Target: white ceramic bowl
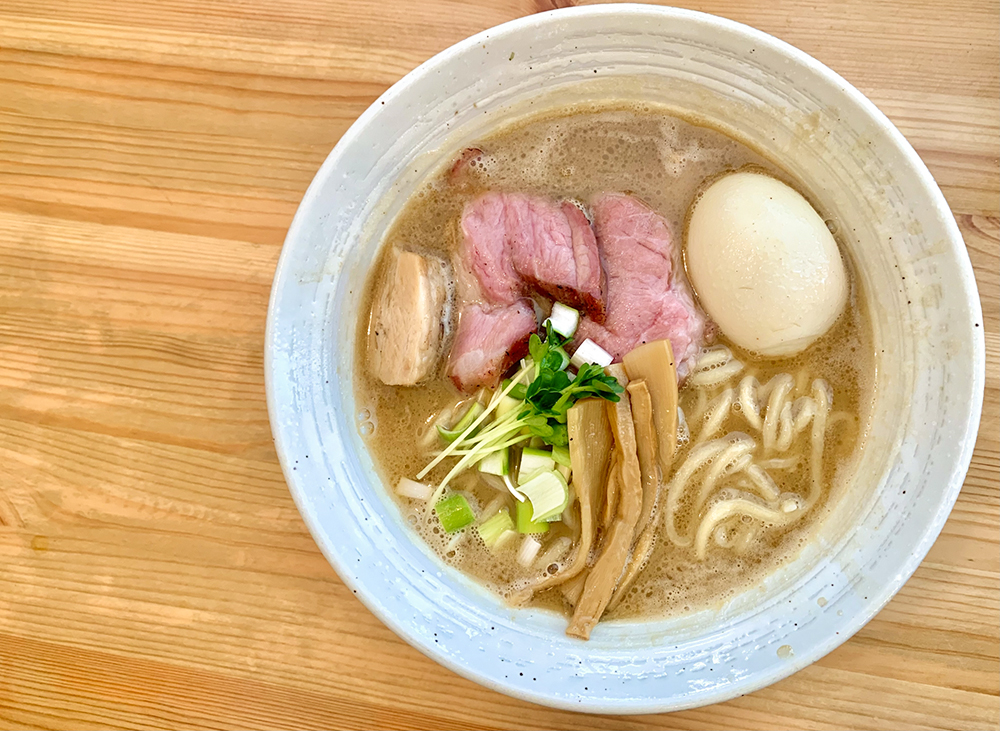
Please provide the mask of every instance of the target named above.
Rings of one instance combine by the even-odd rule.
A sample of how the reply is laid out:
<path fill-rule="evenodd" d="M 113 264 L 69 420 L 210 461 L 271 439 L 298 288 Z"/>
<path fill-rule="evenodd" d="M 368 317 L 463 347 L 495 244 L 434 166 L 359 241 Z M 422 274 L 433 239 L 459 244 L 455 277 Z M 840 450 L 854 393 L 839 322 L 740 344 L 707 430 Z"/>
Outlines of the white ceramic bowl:
<path fill-rule="evenodd" d="M 911 575 L 937 536 L 961 488 L 977 432 L 984 379 L 984 345 L 978 296 L 966 250 L 949 208 L 925 166 L 897 130 L 864 96 L 816 60 L 775 38 L 734 22 L 690 11 L 635 5 L 567 9 L 517 20 L 463 41 L 426 62 L 387 91 L 346 133 L 318 172 L 293 219 L 275 276 L 265 337 L 267 394 L 275 445 L 292 493 L 322 552 L 366 606 L 406 641 L 454 671 L 499 691 L 555 707 L 616 713 L 668 711 L 716 702 L 763 687 L 794 672 L 834 649 L 876 614 Z M 534 610 L 514 610 L 439 561 L 408 528 L 377 478 L 358 431 L 352 385 L 352 354 L 362 287 L 383 235 L 411 192 L 452 153 L 520 113 L 594 97 L 653 100 L 706 118 L 768 153 L 818 197 L 823 208 L 851 229 L 844 234 L 872 314 L 879 357 L 872 432 L 858 465 L 854 499 L 844 500 L 810 547 L 755 592 L 738 598 L 720 611 L 647 623 L 603 622 L 587 643 L 565 637 L 565 618 Z"/>

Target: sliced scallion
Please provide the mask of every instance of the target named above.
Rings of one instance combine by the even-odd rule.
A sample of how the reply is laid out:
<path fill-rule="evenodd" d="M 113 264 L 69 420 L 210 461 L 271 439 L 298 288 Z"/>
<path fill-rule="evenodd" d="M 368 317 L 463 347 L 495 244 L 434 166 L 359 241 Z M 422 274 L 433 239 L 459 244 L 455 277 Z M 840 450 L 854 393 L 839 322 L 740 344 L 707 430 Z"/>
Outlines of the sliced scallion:
<path fill-rule="evenodd" d="M 517 532 L 524 534 L 536 534 L 545 533 L 549 530 L 549 526 L 547 522 L 537 521 L 532 521 L 532 507 L 529 501 L 517 503 L 516 510 L 516 514 Z"/>
<path fill-rule="evenodd" d="M 501 418 L 511 412 L 519 409 L 524 405 L 523 398 L 517 398 L 511 395 L 506 395 L 500 398 L 496 409 L 497 417 Z M 501 388 L 504 389 L 510 384 L 506 381 L 501 384 Z"/>
<path fill-rule="evenodd" d="M 452 429 L 446 429 L 438 424 L 437 429 L 439 435 L 443 440 L 449 443 L 454 442 L 485 410 L 481 403 L 474 401 L 469 408 Z"/>
<path fill-rule="evenodd" d="M 465 497 L 459 494 L 454 494 L 443 498 L 436 503 L 434 510 L 442 526 L 447 533 L 452 533 L 466 527 L 475 521 L 475 517 L 469 504 Z"/>
<path fill-rule="evenodd" d="M 548 520 L 554 516 L 561 514 L 568 504 L 569 496 L 568 485 L 565 478 L 556 470 L 538 472 L 527 481 L 520 484 L 519 489 L 528 499 L 532 507 L 531 520 L 536 523 Z"/>
<path fill-rule="evenodd" d="M 403 497 L 426 501 L 433 495 L 433 489 L 431 486 L 403 477 L 398 482 L 396 488 L 396 493 Z"/>
<path fill-rule="evenodd" d="M 518 477 L 518 483 L 523 484 L 540 471 L 546 471 L 554 469 L 555 463 L 551 453 L 547 450 L 527 447 L 522 450 L 521 458 Z"/>
<path fill-rule="evenodd" d="M 568 446 L 552 446 L 551 455 L 554 461 L 559 464 L 567 467 L 571 467 L 571 463 L 570 454 Z"/>
<path fill-rule="evenodd" d="M 595 364 L 603 368 L 609 365 L 613 362 L 613 356 L 593 341 L 590 339 L 585 339 L 580 345 L 574 353 L 571 359 L 571 364 L 578 368 L 586 364 Z"/>
<path fill-rule="evenodd" d="M 561 303 L 555 302 L 552 307 L 550 317 L 546 320 L 546 324 L 551 324 L 553 330 L 568 339 L 573 337 L 578 327 L 580 319 L 580 313 L 575 309 Z"/>
<path fill-rule="evenodd" d="M 490 474 L 500 476 L 508 475 L 510 471 L 510 447 L 494 452 L 490 453 L 480 461 L 478 467 L 479 471 Z"/>
<path fill-rule="evenodd" d="M 535 538 L 529 535 L 524 537 L 518 552 L 517 560 L 519 564 L 525 567 L 530 566 L 537 556 L 541 548 L 541 543 Z"/>
<path fill-rule="evenodd" d="M 561 363 L 558 370 L 563 371 L 567 369 L 571 363 L 571 358 L 565 349 L 561 346 L 553 349 L 557 353 L 561 356 Z"/>
<path fill-rule="evenodd" d="M 477 531 L 487 548 L 492 551 L 499 548 L 515 535 L 514 524 L 507 510 L 503 509 L 477 527 Z"/>

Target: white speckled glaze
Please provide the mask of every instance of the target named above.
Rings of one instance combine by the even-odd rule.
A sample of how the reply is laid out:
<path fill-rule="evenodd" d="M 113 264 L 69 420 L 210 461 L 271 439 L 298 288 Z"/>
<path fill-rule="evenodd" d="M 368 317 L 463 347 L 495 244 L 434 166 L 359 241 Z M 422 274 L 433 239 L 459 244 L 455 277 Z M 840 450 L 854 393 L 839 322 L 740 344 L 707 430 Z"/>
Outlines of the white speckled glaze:
<path fill-rule="evenodd" d="M 463 41 L 422 65 L 386 92 L 346 133 L 316 175 L 289 230 L 273 285 L 266 335 L 266 385 L 274 440 L 291 492 L 321 550 L 366 606 L 405 640 L 450 669 L 496 690 L 546 705 L 595 712 L 640 713 L 674 710 L 718 702 L 774 683 L 833 650 L 874 616 L 910 576 L 935 540 L 959 492 L 975 441 L 982 399 L 985 351 L 978 295 L 964 244 L 943 196 L 917 155 L 884 116 L 847 82 L 804 53 L 750 27 L 695 12 L 637 4 L 566 9 L 517 20 Z M 860 459 L 852 499 L 845 499 L 799 558 L 720 610 L 656 622 L 602 622 L 587 643 L 564 636 L 565 618 L 534 610 L 514 610 L 439 561 L 408 528 L 376 476 L 353 417 L 352 354 L 361 290 L 383 234 L 413 189 L 443 163 L 443 157 L 503 120 L 555 105 L 594 97 L 651 100 L 699 115 L 764 150 L 804 184 L 841 225 L 872 313 L 880 352 L 872 432 Z"/>

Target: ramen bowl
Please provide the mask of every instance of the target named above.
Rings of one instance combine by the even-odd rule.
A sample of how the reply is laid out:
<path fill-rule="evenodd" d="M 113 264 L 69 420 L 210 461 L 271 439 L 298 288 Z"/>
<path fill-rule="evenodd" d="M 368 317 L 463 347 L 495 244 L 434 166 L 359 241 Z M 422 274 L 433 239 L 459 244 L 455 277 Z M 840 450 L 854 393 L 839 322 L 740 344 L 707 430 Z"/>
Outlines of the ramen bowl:
<path fill-rule="evenodd" d="M 674 710 L 722 701 L 776 682 L 830 652 L 873 617 L 913 573 L 939 533 L 962 486 L 977 431 L 984 381 L 984 345 L 978 295 L 962 238 L 940 190 L 913 149 L 876 107 L 843 79 L 801 51 L 752 28 L 705 14 L 636 4 L 565 9 L 517 20 L 467 39 L 426 62 L 391 88 L 350 127 L 318 172 L 293 219 L 275 275 L 266 333 L 266 386 L 275 446 L 292 494 L 321 551 L 366 606 L 398 635 L 439 663 L 487 687 L 541 704 L 593 712 L 640 713 Z M 564 635 L 566 618 L 542 610 L 509 608 L 487 590 L 441 562 L 408 526 L 377 475 L 360 433 L 353 388 L 354 347 L 364 285 L 382 238 L 409 197 L 456 152 L 497 127 L 529 113 L 593 99 L 654 102 L 717 127 L 770 157 L 815 195 L 824 211 L 840 224 L 872 322 L 878 362 L 869 434 L 843 498 L 801 552 L 754 589 L 710 611 L 648 621 L 604 621 L 586 643 Z"/>

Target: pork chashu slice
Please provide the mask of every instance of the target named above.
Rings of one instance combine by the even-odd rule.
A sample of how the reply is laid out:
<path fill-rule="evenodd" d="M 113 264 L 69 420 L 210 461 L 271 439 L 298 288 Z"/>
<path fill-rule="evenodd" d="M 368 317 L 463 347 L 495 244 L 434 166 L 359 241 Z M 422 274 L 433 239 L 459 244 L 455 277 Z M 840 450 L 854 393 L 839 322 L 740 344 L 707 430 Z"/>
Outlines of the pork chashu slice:
<path fill-rule="evenodd" d="M 443 261 L 394 248 L 383 278 L 374 297 L 369 328 L 369 362 L 375 376 L 388 385 L 415 385 L 432 375 L 437 367 L 445 326 L 445 310 L 448 300 L 448 287 L 447 266 Z"/>

